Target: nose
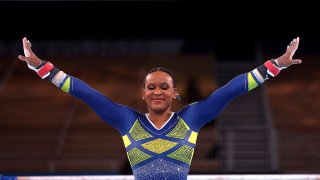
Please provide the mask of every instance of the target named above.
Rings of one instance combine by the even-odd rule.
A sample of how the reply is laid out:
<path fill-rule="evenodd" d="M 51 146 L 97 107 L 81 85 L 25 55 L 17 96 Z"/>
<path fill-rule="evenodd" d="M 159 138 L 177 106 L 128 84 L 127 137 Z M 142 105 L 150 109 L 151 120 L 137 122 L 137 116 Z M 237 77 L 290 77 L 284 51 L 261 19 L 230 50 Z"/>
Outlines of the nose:
<path fill-rule="evenodd" d="M 156 88 L 153 93 L 155 95 L 161 95 L 162 93 L 161 89 L 157 88 Z"/>

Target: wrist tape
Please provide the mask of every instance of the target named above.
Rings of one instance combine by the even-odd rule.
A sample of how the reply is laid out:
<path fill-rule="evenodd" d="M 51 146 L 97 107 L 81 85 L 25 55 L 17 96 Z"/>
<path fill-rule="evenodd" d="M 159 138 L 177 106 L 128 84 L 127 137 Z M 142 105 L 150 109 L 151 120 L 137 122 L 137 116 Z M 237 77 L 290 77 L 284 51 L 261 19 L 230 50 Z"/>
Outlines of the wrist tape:
<path fill-rule="evenodd" d="M 269 60 L 264 63 L 264 64 L 267 69 L 267 73 L 271 75 L 273 77 L 277 76 L 280 72 L 281 69 L 277 67 L 277 66 L 273 64 L 271 60 Z"/>
<path fill-rule="evenodd" d="M 28 67 L 33 70 L 43 79 L 44 79 L 50 75 L 51 70 L 56 69 L 52 63 L 46 61 L 42 61 L 38 67 L 36 67 L 36 68 L 28 64 Z M 56 72 L 55 73 L 56 75 Z"/>

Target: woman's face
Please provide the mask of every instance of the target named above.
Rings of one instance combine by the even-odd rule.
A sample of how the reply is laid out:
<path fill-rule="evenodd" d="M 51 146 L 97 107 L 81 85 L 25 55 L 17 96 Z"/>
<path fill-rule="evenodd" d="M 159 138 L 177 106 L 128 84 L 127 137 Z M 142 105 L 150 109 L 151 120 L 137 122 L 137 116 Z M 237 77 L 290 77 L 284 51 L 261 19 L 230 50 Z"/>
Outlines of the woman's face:
<path fill-rule="evenodd" d="M 145 100 L 148 107 L 149 112 L 152 111 L 159 113 L 165 112 L 166 110 L 170 110 L 172 99 L 175 99 L 177 95 L 176 89 L 174 88 L 173 81 L 172 77 L 168 74 L 164 72 L 160 71 L 155 71 L 147 76 L 145 80 L 145 86 L 143 90 L 142 91 L 142 98 Z"/>

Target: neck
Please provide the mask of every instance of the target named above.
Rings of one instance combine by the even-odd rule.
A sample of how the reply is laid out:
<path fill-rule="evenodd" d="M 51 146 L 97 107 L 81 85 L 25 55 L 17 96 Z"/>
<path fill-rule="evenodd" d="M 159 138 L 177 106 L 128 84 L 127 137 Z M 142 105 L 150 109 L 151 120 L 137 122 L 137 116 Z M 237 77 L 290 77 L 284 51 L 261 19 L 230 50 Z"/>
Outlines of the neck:
<path fill-rule="evenodd" d="M 170 116 L 171 116 L 173 112 L 168 110 L 169 111 L 167 111 L 160 113 L 155 112 L 151 111 L 149 113 L 148 117 L 151 122 L 159 129 L 163 127 L 164 124 L 168 121 Z"/>

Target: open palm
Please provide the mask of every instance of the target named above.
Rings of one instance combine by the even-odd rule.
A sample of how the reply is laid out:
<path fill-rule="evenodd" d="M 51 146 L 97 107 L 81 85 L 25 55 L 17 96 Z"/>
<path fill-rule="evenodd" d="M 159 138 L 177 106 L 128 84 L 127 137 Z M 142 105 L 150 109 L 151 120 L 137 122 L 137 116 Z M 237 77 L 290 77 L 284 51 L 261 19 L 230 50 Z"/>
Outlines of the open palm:
<path fill-rule="evenodd" d="M 22 39 L 24 52 L 24 57 L 23 55 L 19 55 L 18 58 L 23 61 L 27 62 L 27 64 L 35 68 L 42 62 L 33 52 L 31 48 L 31 44 L 29 40 L 28 41 L 26 37 L 25 37 Z"/>
<path fill-rule="evenodd" d="M 293 59 L 293 56 L 298 48 L 300 39 L 299 37 L 296 38 L 291 41 L 291 42 L 287 47 L 286 51 L 281 57 L 277 58 L 279 65 L 281 68 L 285 68 L 290 66 L 294 64 L 301 64 L 302 62 L 302 60 L 298 59 Z"/>

